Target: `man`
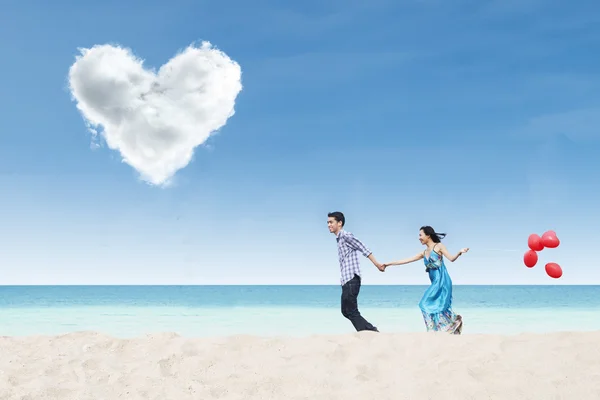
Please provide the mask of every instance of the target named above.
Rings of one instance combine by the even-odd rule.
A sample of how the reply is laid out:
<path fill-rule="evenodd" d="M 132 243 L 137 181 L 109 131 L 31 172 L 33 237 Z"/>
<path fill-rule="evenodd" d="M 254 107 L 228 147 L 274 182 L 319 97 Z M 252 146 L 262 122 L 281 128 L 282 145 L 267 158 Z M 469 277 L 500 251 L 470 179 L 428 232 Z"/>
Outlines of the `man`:
<path fill-rule="evenodd" d="M 383 272 L 384 268 L 375 258 L 371 251 L 367 248 L 351 233 L 344 230 L 345 220 L 344 214 L 338 211 L 329 213 L 327 222 L 329 231 L 336 236 L 341 275 L 342 294 L 341 297 L 341 311 L 344 317 L 350 320 L 357 331 L 367 330 L 379 332 L 377 328 L 367 321 L 359 312 L 357 301 L 361 285 L 361 276 L 358 252 L 368 258 L 379 270 Z"/>

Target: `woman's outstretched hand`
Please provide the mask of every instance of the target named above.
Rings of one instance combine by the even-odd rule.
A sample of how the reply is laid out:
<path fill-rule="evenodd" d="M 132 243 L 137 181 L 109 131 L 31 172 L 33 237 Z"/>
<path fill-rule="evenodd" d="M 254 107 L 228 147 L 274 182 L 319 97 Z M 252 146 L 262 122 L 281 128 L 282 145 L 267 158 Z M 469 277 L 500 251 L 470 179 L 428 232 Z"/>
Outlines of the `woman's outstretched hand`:
<path fill-rule="evenodd" d="M 468 252 L 469 250 L 469 248 L 464 248 L 460 250 L 460 254 L 464 254 Z"/>

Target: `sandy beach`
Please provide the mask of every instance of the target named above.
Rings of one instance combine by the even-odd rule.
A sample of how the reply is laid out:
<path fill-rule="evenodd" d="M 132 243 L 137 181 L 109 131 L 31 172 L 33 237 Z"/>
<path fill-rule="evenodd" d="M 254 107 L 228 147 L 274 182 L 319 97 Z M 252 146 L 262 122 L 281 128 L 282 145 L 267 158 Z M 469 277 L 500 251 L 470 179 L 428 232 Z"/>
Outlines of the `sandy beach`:
<path fill-rule="evenodd" d="M 474 335 L 454 336 L 422 333 L 408 334 L 358 333 L 336 336 L 315 336 L 303 338 L 265 338 L 242 336 L 208 339 L 191 339 L 172 334 L 159 334 L 133 339 L 117 339 L 91 331 L 51 337 L 0 337 L 0 399 L 62 399 L 174 399 L 328 399 L 512 399 L 597 399 L 600 393 L 600 332 L 580 333 L 525 334 L 516 336 Z"/>

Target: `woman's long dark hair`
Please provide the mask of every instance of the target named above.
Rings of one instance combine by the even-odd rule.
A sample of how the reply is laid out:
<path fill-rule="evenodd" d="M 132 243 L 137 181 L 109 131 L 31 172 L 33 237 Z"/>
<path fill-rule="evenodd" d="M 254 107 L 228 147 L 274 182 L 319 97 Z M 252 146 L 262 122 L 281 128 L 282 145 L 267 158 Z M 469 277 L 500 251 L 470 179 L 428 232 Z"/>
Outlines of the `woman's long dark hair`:
<path fill-rule="evenodd" d="M 446 235 L 445 233 L 438 233 L 430 226 L 423 226 L 419 229 L 422 230 L 425 235 L 430 236 L 433 242 L 436 243 L 440 243 L 441 241 Z"/>

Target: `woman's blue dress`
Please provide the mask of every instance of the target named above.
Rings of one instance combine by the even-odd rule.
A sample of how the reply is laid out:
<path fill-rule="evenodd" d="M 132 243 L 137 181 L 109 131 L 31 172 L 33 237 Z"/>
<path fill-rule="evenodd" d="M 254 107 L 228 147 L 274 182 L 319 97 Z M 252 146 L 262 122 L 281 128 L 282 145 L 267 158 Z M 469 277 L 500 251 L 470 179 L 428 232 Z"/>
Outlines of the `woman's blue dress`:
<path fill-rule="evenodd" d="M 436 252 L 434 247 L 429 257 L 424 254 L 424 263 L 431 282 L 430 286 L 425 292 L 419 304 L 423 316 L 427 331 L 442 331 L 455 334 L 461 334 L 462 330 L 462 317 L 454 313 L 452 309 L 452 282 L 443 260 L 443 257 Z"/>

